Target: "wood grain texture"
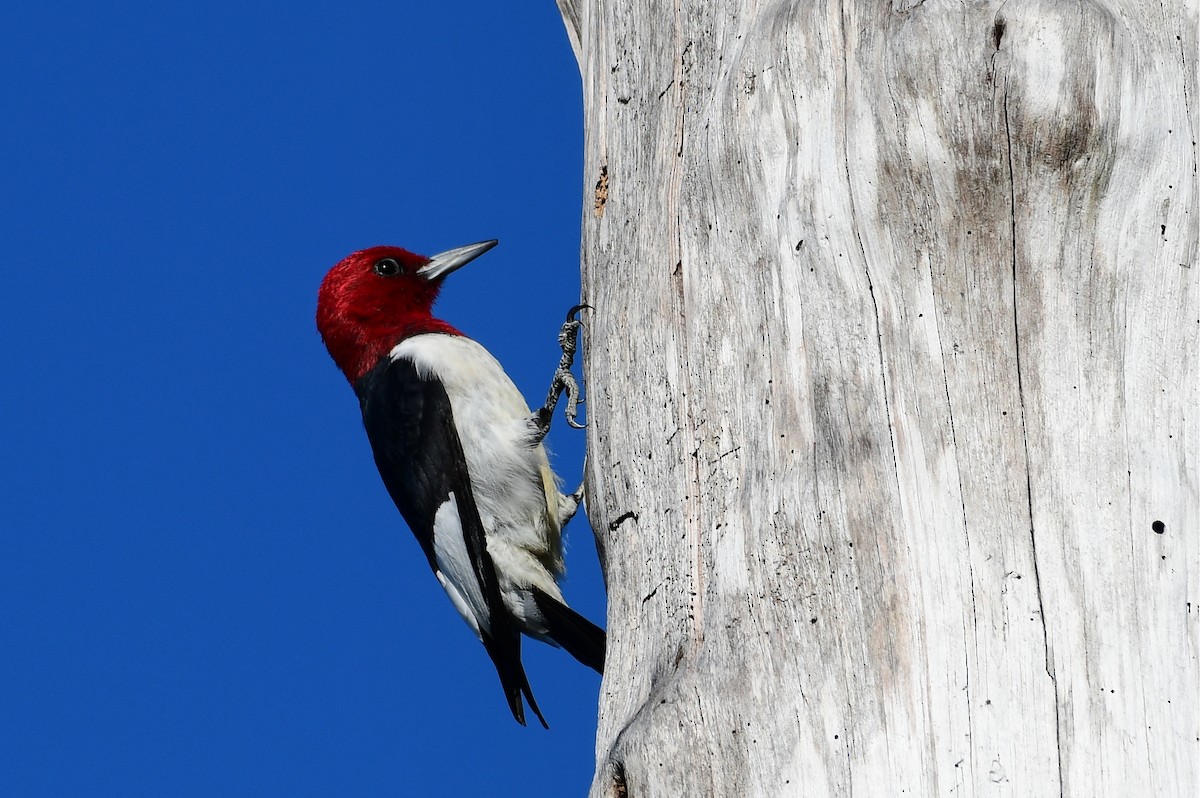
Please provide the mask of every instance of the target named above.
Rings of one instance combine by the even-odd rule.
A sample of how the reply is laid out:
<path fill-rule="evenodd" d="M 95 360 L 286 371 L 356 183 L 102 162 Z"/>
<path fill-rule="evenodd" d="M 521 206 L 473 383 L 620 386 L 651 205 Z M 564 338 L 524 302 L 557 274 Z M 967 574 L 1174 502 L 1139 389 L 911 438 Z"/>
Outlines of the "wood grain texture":
<path fill-rule="evenodd" d="M 601 702 L 593 796 L 962 795 L 1191 795 L 1200 785 L 1199 623 L 1200 272 L 1197 268 L 1197 22 L 1194 2 L 943 2 L 845 3 L 558 0 L 580 59 L 587 120 L 583 267 L 589 420 L 588 510 L 598 535 L 609 591 L 609 651 Z"/>

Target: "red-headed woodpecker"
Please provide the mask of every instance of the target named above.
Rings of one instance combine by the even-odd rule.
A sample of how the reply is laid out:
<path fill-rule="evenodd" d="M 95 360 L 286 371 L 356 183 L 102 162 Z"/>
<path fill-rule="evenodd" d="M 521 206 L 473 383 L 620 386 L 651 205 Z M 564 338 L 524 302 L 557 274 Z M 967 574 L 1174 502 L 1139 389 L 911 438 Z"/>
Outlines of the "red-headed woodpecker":
<path fill-rule="evenodd" d="M 566 606 L 557 582 L 563 571 L 561 529 L 576 512 L 582 493 L 562 495 L 542 445 L 559 392 L 574 388 L 569 369 L 577 325 L 570 314 L 560 339 L 564 349 L 563 365 L 555 376 L 547 406 L 532 414 L 518 390 L 491 353 L 447 323 L 432 316 L 432 306 L 446 276 L 495 246 L 494 240 L 453 249 L 428 259 L 396 247 L 375 247 L 351 254 L 327 272 L 319 291 L 316 324 L 330 354 L 359 398 L 364 425 L 384 484 L 454 606 L 482 642 L 496 668 L 511 711 L 518 722 L 525 723 L 522 695 L 545 727 L 519 656 L 522 633 L 565 649 L 582 663 L 603 672 L 605 632 Z"/>

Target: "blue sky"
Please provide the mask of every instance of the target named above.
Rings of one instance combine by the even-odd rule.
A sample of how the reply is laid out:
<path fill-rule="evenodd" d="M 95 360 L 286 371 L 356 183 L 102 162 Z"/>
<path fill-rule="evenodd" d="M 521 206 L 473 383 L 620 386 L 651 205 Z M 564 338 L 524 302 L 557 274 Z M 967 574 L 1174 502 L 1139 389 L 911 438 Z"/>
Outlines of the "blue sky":
<path fill-rule="evenodd" d="M 592 771 L 598 677 L 558 650 L 527 641 L 525 662 L 551 731 L 514 724 L 486 654 L 446 600 L 378 480 L 351 391 L 326 354 L 312 324 L 316 289 L 326 269 L 351 250 L 385 242 L 427 253 L 495 236 L 502 245 L 450 278 L 440 313 L 494 351 L 532 402 L 541 400 L 557 360 L 556 328 L 578 294 L 582 119 L 578 72 L 554 2 L 365 3 L 63 3 L 10 0 L 0 6 L 0 203 L 4 383 L 0 412 L 0 795 L 567 795 L 584 793 Z M 590 533 L 582 517 L 569 528 L 566 594 L 583 614 L 603 622 L 603 588 Z M 580 478 L 584 438 L 560 420 L 550 439 L 557 468 L 572 487 Z"/>

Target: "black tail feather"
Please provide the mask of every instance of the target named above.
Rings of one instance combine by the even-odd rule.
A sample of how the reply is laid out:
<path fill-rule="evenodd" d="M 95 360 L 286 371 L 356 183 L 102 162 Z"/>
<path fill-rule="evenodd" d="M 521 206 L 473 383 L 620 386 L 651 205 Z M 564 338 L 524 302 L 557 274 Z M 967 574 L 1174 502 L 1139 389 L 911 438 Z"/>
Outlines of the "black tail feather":
<path fill-rule="evenodd" d="M 483 643 L 497 670 L 507 702 L 514 717 L 522 726 L 526 725 L 522 693 L 543 727 L 549 729 L 548 725 L 538 706 L 533 694 L 520 658 L 520 635 L 514 632 L 513 639 L 503 646 L 486 634 L 482 636 Z"/>
<path fill-rule="evenodd" d="M 567 606 L 533 586 L 532 593 L 536 604 L 546 621 L 550 637 L 581 663 L 602 674 L 604 668 L 606 644 L 606 632 Z"/>

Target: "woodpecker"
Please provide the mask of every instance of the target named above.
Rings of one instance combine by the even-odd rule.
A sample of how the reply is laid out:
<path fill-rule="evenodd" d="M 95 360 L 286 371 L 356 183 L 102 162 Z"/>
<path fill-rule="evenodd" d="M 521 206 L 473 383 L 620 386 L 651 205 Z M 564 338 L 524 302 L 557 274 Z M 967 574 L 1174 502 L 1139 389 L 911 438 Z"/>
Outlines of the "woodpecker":
<path fill-rule="evenodd" d="M 562 648 L 586 666 L 603 672 L 606 633 L 567 606 L 556 580 L 563 574 L 562 529 L 577 511 L 583 491 L 562 495 L 542 444 L 560 393 L 568 392 L 568 420 L 573 424 L 577 388 L 569 372 L 578 323 L 574 307 L 559 337 L 564 353 L 545 406 L 533 413 L 498 361 L 482 346 L 431 313 L 445 277 L 498 244 L 493 239 L 425 257 L 397 247 L 379 246 L 352 253 L 328 271 L 319 289 L 316 322 L 327 349 L 357 395 L 367 436 L 384 485 L 421 547 L 440 585 L 492 658 L 513 717 L 525 726 L 523 697 L 544 727 L 549 728 L 534 698 L 520 656 L 521 633 Z"/>

